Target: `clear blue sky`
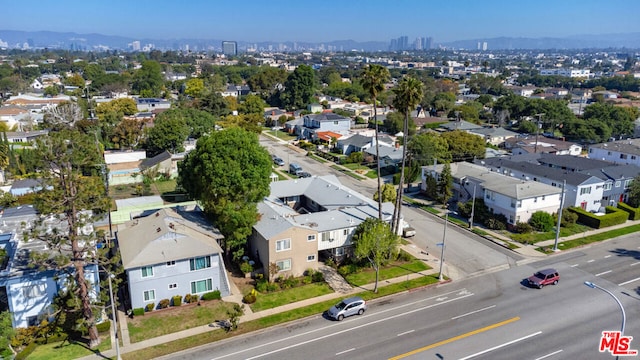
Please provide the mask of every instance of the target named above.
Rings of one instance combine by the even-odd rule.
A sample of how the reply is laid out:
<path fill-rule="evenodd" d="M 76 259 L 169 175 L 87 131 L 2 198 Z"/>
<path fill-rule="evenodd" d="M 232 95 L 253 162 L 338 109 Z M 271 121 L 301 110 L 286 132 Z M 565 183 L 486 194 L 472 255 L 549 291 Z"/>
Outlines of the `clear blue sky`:
<path fill-rule="evenodd" d="M 516 37 L 564 37 L 572 35 L 640 32 L 640 0 L 456 0 L 319 0 L 313 1 L 297 0 L 171 0 L 1 0 L 0 5 L 1 19 L 0 28 L 4 30 L 49 31 L 119 35 L 135 38 L 176 39 L 180 38 L 223 39 L 242 41 L 299 41 L 320 42 L 333 40 L 386 41 L 406 34 L 411 42 L 417 37 L 432 36 L 436 43 L 454 40 L 478 39 L 503 36 Z"/>

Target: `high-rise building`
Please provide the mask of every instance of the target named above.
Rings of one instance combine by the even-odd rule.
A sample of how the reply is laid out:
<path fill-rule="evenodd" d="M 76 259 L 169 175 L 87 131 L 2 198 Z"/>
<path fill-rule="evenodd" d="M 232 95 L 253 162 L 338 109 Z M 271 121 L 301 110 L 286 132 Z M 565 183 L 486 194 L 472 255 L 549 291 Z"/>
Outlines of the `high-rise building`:
<path fill-rule="evenodd" d="M 131 47 L 133 51 L 140 51 L 141 47 L 141 45 L 140 41 L 134 41 L 131 43 Z"/>
<path fill-rule="evenodd" d="M 485 51 L 486 51 L 488 47 L 488 43 L 487 42 L 483 42 L 482 45 L 482 50 Z"/>
<path fill-rule="evenodd" d="M 418 37 L 417 37 L 414 42 L 414 49 L 417 50 L 422 50 L 423 41 L 422 38 Z"/>
<path fill-rule="evenodd" d="M 222 44 L 222 53 L 228 56 L 236 56 L 237 54 L 237 42 L 233 41 L 223 41 Z"/>
<path fill-rule="evenodd" d="M 425 50 L 430 50 L 432 47 L 432 43 L 433 41 L 432 37 L 424 37 L 426 38 L 422 38 L 423 43 L 422 45 L 422 49 Z"/>

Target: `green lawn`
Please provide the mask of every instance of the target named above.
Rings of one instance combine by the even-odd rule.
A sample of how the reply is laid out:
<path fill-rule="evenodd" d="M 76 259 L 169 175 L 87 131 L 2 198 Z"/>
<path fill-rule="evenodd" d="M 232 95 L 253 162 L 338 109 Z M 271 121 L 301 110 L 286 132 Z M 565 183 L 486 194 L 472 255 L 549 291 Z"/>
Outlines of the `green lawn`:
<path fill-rule="evenodd" d="M 314 154 L 310 152 L 309 152 L 307 156 L 317 161 L 322 163 L 326 163 L 329 162 L 329 161 Z"/>
<path fill-rule="evenodd" d="M 175 190 L 177 182 L 174 178 L 169 180 L 165 181 L 160 181 L 153 183 L 152 188 L 155 187 L 157 190 L 159 194 L 176 191 Z"/>
<path fill-rule="evenodd" d="M 107 334 L 96 350 L 92 350 L 88 348 L 87 344 L 73 341 L 71 342 L 57 342 L 38 346 L 28 357 L 29 360 L 62 360 L 75 359 L 95 354 L 97 350 L 103 352 L 111 349 L 110 337 Z"/>
<path fill-rule="evenodd" d="M 278 131 L 268 130 L 270 131 L 266 131 L 266 133 L 274 137 L 287 141 L 295 140 L 298 137 L 287 134 L 289 133 L 282 131 Z"/>
<path fill-rule="evenodd" d="M 360 164 L 354 163 L 346 163 L 348 164 L 343 164 L 342 166 L 353 171 L 358 170 L 368 171 L 371 169 L 368 167 Z"/>
<path fill-rule="evenodd" d="M 216 320 L 228 319 L 227 310 L 232 308 L 234 304 L 216 300 L 212 301 L 203 301 L 201 307 L 194 304 L 173 307 L 160 311 L 156 310 L 141 316 L 137 316 L 132 319 L 127 319 L 130 338 L 132 343 L 183 330 L 212 323 Z"/>
<path fill-rule="evenodd" d="M 339 165 L 332 165 L 331 168 L 332 168 L 343 173 L 344 174 L 354 178 L 358 180 L 364 180 L 365 178 Z"/>
<path fill-rule="evenodd" d="M 604 232 L 572 240 L 563 241 L 558 244 L 558 249 L 565 250 L 580 246 L 613 238 L 621 236 L 640 231 L 640 225 L 634 225 L 622 228 Z M 545 253 L 549 253 L 553 252 L 553 246 L 548 246 L 550 247 L 538 248 L 537 250 Z"/>
<path fill-rule="evenodd" d="M 267 293 L 259 293 L 255 303 L 250 305 L 252 311 L 256 312 L 277 307 L 283 305 L 323 295 L 331 293 L 334 291 L 326 283 L 322 282 L 323 283 L 314 283 L 275 292 Z"/>
<path fill-rule="evenodd" d="M 430 267 L 420 260 L 416 260 L 409 262 L 395 262 L 388 266 L 379 270 L 379 280 L 381 281 L 387 279 L 398 277 L 430 269 Z M 375 271 L 372 269 L 366 269 L 355 273 L 347 275 L 345 278 L 349 283 L 355 286 L 361 286 L 375 282 Z"/>
<path fill-rule="evenodd" d="M 541 241 L 549 240 L 554 239 L 556 234 L 555 230 L 547 232 L 536 232 L 525 234 L 515 234 L 508 232 L 506 233 L 509 237 L 515 241 L 522 243 L 529 244 L 534 244 Z M 584 232 L 592 229 L 590 227 L 578 224 L 574 224 L 568 227 L 561 227 L 560 232 L 560 237 L 564 237 Z"/>

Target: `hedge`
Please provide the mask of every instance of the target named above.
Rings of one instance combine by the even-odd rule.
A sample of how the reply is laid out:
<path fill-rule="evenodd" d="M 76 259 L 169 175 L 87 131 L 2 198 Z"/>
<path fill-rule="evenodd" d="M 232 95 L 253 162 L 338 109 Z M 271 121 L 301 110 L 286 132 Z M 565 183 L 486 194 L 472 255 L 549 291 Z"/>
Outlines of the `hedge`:
<path fill-rule="evenodd" d="M 181 306 L 182 300 L 182 296 L 178 295 L 172 297 L 172 306 L 177 307 L 177 306 Z"/>
<path fill-rule="evenodd" d="M 617 205 L 619 209 L 625 211 L 629 213 L 629 215 L 628 219 L 631 220 L 636 220 L 640 219 L 640 208 L 635 208 L 628 205 L 620 201 Z"/>
<path fill-rule="evenodd" d="M 155 303 L 150 303 L 146 305 L 145 308 L 146 311 L 149 312 L 153 311 L 155 308 Z"/>
<path fill-rule="evenodd" d="M 108 320 L 106 321 L 105 321 L 96 325 L 96 328 L 99 333 L 103 333 L 109 331 L 110 329 L 111 322 Z"/>
<path fill-rule="evenodd" d="M 211 300 L 220 300 L 221 298 L 221 293 L 219 290 L 215 290 L 211 292 L 208 292 L 202 295 L 202 300 L 206 300 L 204 301 Z"/>
<path fill-rule="evenodd" d="M 34 352 L 37 346 L 38 345 L 34 342 L 33 342 L 28 345 L 19 353 L 15 356 L 14 360 L 23 360 L 25 359 Z"/>
<path fill-rule="evenodd" d="M 145 308 L 136 308 L 134 309 L 133 310 L 133 315 L 136 316 L 141 316 L 145 314 Z"/>
<path fill-rule="evenodd" d="M 578 215 L 578 222 L 593 228 L 598 229 L 625 223 L 629 216 L 628 212 L 609 206 L 605 207 L 606 214 L 604 215 L 598 216 L 594 214 L 577 207 L 570 207 L 568 210 Z"/>

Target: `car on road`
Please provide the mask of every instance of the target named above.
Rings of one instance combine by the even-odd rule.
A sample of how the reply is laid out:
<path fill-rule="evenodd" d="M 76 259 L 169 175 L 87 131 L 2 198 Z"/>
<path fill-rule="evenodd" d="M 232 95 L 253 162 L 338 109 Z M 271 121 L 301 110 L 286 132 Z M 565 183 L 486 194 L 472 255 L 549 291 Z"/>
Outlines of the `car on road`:
<path fill-rule="evenodd" d="M 366 301 L 359 297 L 351 297 L 341 301 L 337 304 L 333 306 L 327 311 L 327 315 L 331 318 L 340 321 L 349 316 L 354 315 L 362 315 L 367 310 L 367 306 Z"/>
<path fill-rule="evenodd" d="M 273 161 L 276 165 L 281 166 L 285 165 L 285 164 L 284 160 L 278 157 L 273 157 Z"/>
<path fill-rule="evenodd" d="M 558 284 L 560 277 L 558 272 L 554 269 L 549 268 L 549 269 L 540 270 L 527 279 L 529 285 L 533 287 L 540 289 L 547 285 L 551 284 L 555 285 Z"/>
<path fill-rule="evenodd" d="M 408 226 L 403 228 L 403 232 L 402 234 L 404 238 L 412 237 L 416 235 L 416 230 L 412 227 Z"/>

